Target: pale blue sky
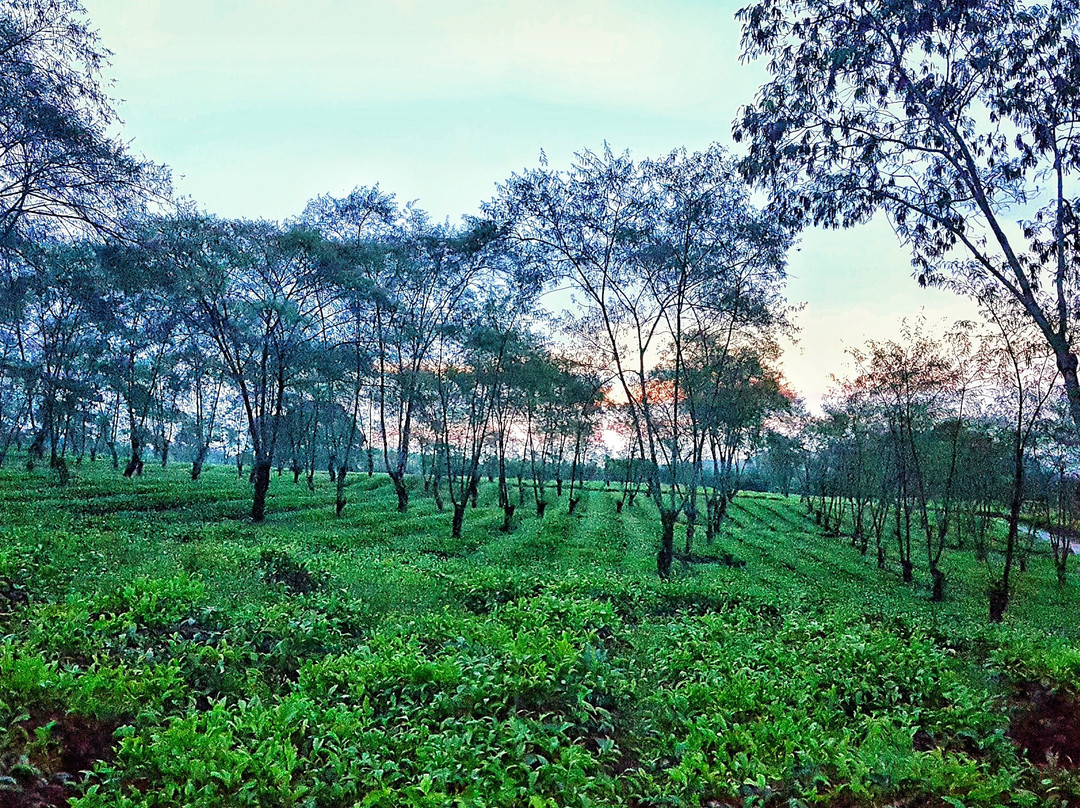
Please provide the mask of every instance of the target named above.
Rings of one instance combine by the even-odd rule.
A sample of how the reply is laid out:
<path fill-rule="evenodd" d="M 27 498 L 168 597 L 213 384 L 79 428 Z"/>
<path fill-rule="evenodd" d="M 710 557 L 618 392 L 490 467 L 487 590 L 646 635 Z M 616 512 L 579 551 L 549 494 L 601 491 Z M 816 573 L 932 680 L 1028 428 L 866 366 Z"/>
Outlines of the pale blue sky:
<path fill-rule="evenodd" d="M 178 189 L 211 212 L 227 216 L 282 218 L 298 213 L 310 197 L 376 183 L 442 218 L 471 213 L 510 172 L 534 165 L 542 148 L 555 168 L 567 164 L 575 150 L 609 144 L 644 158 L 682 146 L 699 150 L 715 140 L 731 146 L 731 121 L 765 76 L 762 66 L 739 64 L 737 1 L 529 0 L 83 0 L 113 59 L 110 74 L 133 149 L 172 167 Z M 801 345 L 785 354 L 785 372 L 795 388 L 814 402 L 844 367 L 843 346 L 894 334 L 899 317 L 925 307 L 929 318 L 968 316 L 971 308 L 947 293 L 919 289 L 911 278 L 906 256 L 885 222 L 842 233 L 808 232 L 790 262 L 789 300 L 804 302 Z"/>

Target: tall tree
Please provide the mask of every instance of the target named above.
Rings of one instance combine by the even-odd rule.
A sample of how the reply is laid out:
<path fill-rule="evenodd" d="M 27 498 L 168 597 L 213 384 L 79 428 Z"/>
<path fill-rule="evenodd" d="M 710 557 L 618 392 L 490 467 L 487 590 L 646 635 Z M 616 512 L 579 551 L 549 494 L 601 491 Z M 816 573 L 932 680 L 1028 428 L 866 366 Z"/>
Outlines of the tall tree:
<path fill-rule="evenodd" d="M 509 223 L 520 250 L 532 259 L 536 283 L 567 282 L 580 294 L 580 330 L 591 331 L 602 363 L 626 409 L 637 456 L 646 462 L 648 495 L 660 512 L 662 530 L 657 566 L 660 577 L 668 577 L 673 556 L 674 527 L 687 495 L 677 470 L 693 456 L 693 445 L 681 415 L 685 397 L 684 352 L 696 322 L 708 309 L 728 310 L 756 287 L 754 283 L 739 284 L 748 270 L 759 277 L 783 278 L 783 255 L 788 243 L 782 230 L 752 207 L 728 157 L 718 146 L 701 153 L 674 152 L 661 159 L 637 164 L 626 154 L 582 152 L 568 172 L 551 171 L 546 166 L 511 177 L 490 209 Z M 673 357 L 669 377 L 659 379 L 654 371 L 661 352 Z"/>
<path fill-rule="evenodd" d="M 131 155 L 113 132 L 119 120 L 99 75 L 109 55 L 88 23 L 79 0 L 9 0 L 0 6 L 0 249 L 21 249 L 23 243 L 40 239 L 44 233 L 81 234 L 88 230 L 121 232 L 121 215 L 129 208 L 163 193 L 167 188 L 167 173 Z"/>
<path fill-rule="evenodd" d="M 1057 374 L 1052 362 L 1052 354 L 1037 336 L 1014 301 L 996 299 L 1001 294 L 989 287 L 981 301 L 993 326 L 982 342 L 979 358 L 998 394 L 995 408 L 1003 425 L 1010 449 L 1007 530 L 1000 571 L 992 581 L 988 592 L 990 621 L 1001 622 L 1011 599 L 1013 567 L 1017 559 L 1020 517 L 1024 500 L 1027 458 L 1037 438 L 1040 414 L 1053 393 Z"/>
<path fill-rule="evenodd" d="M 319 324 L 335 291 L 332 283 L 337 257 L 318 233 L 299 225 L 282 229 L 273 223 L 226 221 L 194 217 L 158 222 L 156 235 L 142 239 L 147 266 L 169 280 L 174 302 L 194 328 L 205 334 L 216 348 L 226 377 L 236 393 L 254 460 L 252 519 L 262 521 L 280 426 L 286 410 L 288 392 L 294 387 L 320 331 Z M 241 462 L 238 436 L 237 461 Z"/>
<path fill-rule="evenodd" d="M 1080 164 L 1080 5 L 1072 0 L 1039 2 L 1016 0 L 758 0 L 740 11 L 745 58 L 767 57 L 771 79 L 735 121 L 735 137 L 750 144 L 743 171 L 772 191 L 775 211 L 796 222 L 848 227 L 883 211 L 910 252 L 920 282 L 963 288 L 971 278 L 992 285 L 1017 303 L 1053 351 L 1067 391 L 1072 421 L 1080 431 L 1080 394 L 1074 333 L 1079 310 L 1077 262 L 1080 237 L 1077 190 Z"/>

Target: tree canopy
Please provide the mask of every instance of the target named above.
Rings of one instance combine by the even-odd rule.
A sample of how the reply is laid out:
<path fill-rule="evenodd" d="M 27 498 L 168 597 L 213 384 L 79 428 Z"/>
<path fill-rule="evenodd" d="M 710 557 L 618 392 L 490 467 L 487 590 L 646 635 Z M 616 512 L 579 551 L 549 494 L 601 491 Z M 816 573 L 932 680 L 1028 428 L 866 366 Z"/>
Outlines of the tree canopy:
<path fill-rule="evenodd" d="M 742 166 L 745 175 L 771 191 L 773 210 L 794 223 L 848 227 L 883 211 L 911 253 L 918 281 L 971 291 L 988 286 L 1000 289 L 1019 304 L 1053 350 L 1066 387 L 1072 419 L 1080 430 L 1080 394 L 1074 332 L 1080 312 L 1078 181 L 1080 169 L 1080 4 L 1073 2 L 886 0 L 759 0 L 740 11 L 745 59 L 765 58 L 772 77 L 737 117 L 733 134 L 749 147 Z"/>

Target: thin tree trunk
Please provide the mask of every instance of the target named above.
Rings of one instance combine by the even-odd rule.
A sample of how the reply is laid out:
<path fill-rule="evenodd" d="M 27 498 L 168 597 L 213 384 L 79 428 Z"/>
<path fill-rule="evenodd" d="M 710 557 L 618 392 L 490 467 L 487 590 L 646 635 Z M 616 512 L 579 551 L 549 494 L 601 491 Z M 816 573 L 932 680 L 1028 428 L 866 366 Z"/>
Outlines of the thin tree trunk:
<path fill-rule="evenodd" d="M 677 518 L 678 511 L 668 508 L 661 508 L 660 513 L 662 529 L 661 536 L 661 545 L 657 560 L 657 569 L 660 579 L 669 579 L 673 556 L 674 529 Z"/>
<path fill-rule="evenodd" d="M 341 465 L 338 470 L 336 484 L 336 516 L 341 517 L 344 508 L 346 504 L 345 490 L 346 484 L 346 479 L 348 470 L 346 465 Z"/>

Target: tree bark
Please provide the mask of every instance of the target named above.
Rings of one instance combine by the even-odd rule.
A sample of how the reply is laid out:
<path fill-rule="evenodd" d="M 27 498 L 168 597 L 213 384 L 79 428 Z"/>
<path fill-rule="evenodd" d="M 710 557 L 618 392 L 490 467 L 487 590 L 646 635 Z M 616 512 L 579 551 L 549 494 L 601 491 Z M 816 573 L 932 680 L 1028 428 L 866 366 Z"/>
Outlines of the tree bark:
<path fill-rule="evenodd" d="M 459 503 L 454 503 L 452 521 L 452 538 L 460 538 L 461 534 L 464 516 L 467 502 L 463 502 Z"/>
<path fill-rule="evenodd" d="M 345 490 L 347 471 L 347 467 L 343 464 L 338 470 L 336 484 L 336 516 L 340 518 L 346 503 Z"/>
<path fill-rule="evenodd" d="M 192 481 L 198 480 L 202 472 L 208 450 L 207 446 L 203 444 L 192 464 L 191 477 Z"/>
<path fill-rule="evenodd" d="M 696 527 L 697 509 L 691 502 L 686 509 L 687 521 L 685 543 L 685 553 L 688 557 L 690 555 Z"/>
<path fill-rule="evenodd" d="M 657 560 L 657 569 L 660 579 L 669 579 L 673 555 L 674 529 L 678 513 L 674 510 L 663 508 L 660 513 L 662 527 L 661 540 L 661 545 Z"/>
<path fill-rule="evenodd" d="M 504 514 L 504 520 L 500 530 L 503 532 L 510 532 L 512 528 L 512 522 L 516 506 L 508 502 L 503 506 Z"/>
<path fill-rule="evenodd" d="M 141 450 L 141 442 L 137 439 L 133 438 L 131 442 L 131 456 L 123 472 L 124 477 L 129 478 L 141 472 L 142 461 L 140 456 Z"/>
<path fill-rule="evenodd" d="M 989 606 L 989 618 L 991 623 L 1001 623 L 1010 600 L 1008 591 L 1002 588 L 1000 582 L 996 582 L 991 586 L 988 594 Z"/>
<path fill-rule="evenodd" d="M 937 603 L 944 602 L 945 575 L 940 569 L 935 566 L 931 571 L 932 581 L 932 590 L 931 601 Z"/>
<path fill-rule="evenodd" d="M 1078 360 L 1076 354 L 1071 351 L 1067 343 L 1062 339 L 1051 340 L 1051 345 L 1054 350 L 1057 366 L 1061 374 L 1067 397 L 1070 413 L 1077 430 L 1080 430 L 1080 378 L 1078 378 Z"/>
<path fill-rule="evenodd" d="M 394 486 L 397 497 L 397 510 L 402 513 L 407 512 L 409 497 L 408 492 L 403 479 L 403 474 L 396 472 L 390 472 L 390 477 Z"/>
<path fill-rule="evenodd" d="M 262 522 L 265 517 L 266 498 L 270 482 L 270 477 L 273 465 L 267 461 L 257 461 L 254 466 L 254 492 L 251 517 L 254 522 Z"/>

